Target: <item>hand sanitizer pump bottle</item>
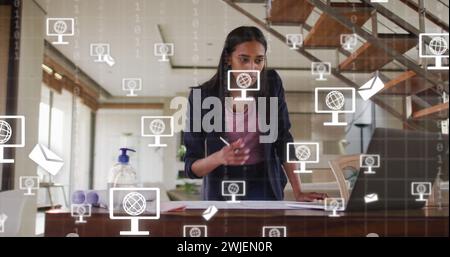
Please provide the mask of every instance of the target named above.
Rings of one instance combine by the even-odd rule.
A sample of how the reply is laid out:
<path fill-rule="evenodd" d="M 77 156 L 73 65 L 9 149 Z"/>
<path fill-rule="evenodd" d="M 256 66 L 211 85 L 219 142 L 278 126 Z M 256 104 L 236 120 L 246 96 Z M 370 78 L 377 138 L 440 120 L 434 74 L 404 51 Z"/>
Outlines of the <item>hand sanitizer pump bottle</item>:
<path fill-rule="evenodd" d="M 107 189 L 108 187 L 108 199 L 110 192 L 110 188 L 128 188 L 137 187 L 138 185 L 137 175 L 134 169 L 130 164 L 129 160 L 129 156 L 127 155 L 127 151 L 137 152 L 135 150 L 127 148 L 120 148 L 121 154 L 118 158 L 118 162 L 112 167 L 109 175 Z M 114 207 L 117 207 L 120 203 L 120 197 L 113 197 L 118 199 L 114 199 Z M 118 196 L 121 194 L 115 194 Z"/>

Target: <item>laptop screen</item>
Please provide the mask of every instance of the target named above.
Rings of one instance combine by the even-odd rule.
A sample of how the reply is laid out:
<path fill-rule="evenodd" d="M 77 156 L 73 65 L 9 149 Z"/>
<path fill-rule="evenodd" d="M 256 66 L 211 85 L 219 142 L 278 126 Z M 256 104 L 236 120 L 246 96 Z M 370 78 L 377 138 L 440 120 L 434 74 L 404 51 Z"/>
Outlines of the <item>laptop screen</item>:
<path fill-rule="evenodd" d="M 413 209 L 422 208 L 431 194 L 433 184 L 438 176 L 442 179 L 448 176 L 448 135 L 434 133 L 400 130 L 395 129 L 377 128 L 374 132 L 366 153 L 361 155 L 359 162 L 360 169 L 356 172 L 347 172 L 347 180 L 350 185 L 350 196 L 346 209 L 352 211 Z"/>

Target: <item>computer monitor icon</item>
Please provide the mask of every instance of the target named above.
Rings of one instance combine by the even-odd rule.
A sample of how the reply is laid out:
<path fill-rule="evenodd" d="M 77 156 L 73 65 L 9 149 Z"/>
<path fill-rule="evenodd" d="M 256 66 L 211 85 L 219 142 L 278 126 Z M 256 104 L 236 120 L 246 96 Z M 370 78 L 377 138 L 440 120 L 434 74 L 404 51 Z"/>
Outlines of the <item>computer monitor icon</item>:
<path fill-rule="evenodd" d="M 312 170 L 306 170 L 306 163 L 319 163 L 319 143 L 311 142 L 295 142 L 293 143 L 288 143 L 287 146 L 287 159 L 286 159 L 288 163 L 300 163 L 300 170 L 295 170 L 294 173 L 312 173 Z"/>
<path fill-rule="evenodd" d="M 244 181 L 234 181 L 228 180 L 226 181 L 222 181 L 222 196 L 231 196 L 231 200 L 226 202 L 231 203 L 238 203 L 241 201 L 237 201 L 236 198 L 238 196 L 245 196 L 246 194 L 246 182 Z"/>
<path fill-rule="evenodd" d="M 40 185 L 39 184 L 39 177 L 37 176 L 20 176 L 19 186 L 20 190 L 24 190 L 28 191 L 23 195 L 30 196 L 32 196 L 36 194 L 31 191 L 34 190 L 38 190 Z"/>
<path fill-rule="evenodd" d="M 234 99 L 236 101 L 252 101 L 255 99 L 251 97 L 247 97 L 247 91 L 260 91 L 260 70 L 229 70 L 227 74 L 227 89 L 230 91 L 241 91 L 241 96 Z"/>
<path fill-rule="evenodd" d="M 372 169 L 375 168 L 379 168 L 380 166 L 380 155 L 367 154 L 364 154 L 360 155 L 360 166 L 361 168 L 365 168 L 368 169 L 364 171 L 364 174 L 376 174 L 376 172 Z"/>
<path fill-rule="evenodd" d="M 142 79 L 140 78 L 123 78 L 122 81 L 122 90 L 124 91 L 128 91 L 128 93 L 126 96 L 132 97 L 137 96 L 135 93 L 137 91 L 142 91 Z"/>
<path fill-rule="evenodd" d="M 56 36 L 58 41 L 52 42 L 52 44 L 59 45 L 66 45 L 69 43 L 64 41 L 63 42 L 63 37 L 66 36 L 74 36 L 74 18 L 47 18 L 46 23 L 46 32 L 47 36 Z"/>
<path fill-rule="evenodd" d="M 286 237 L 286 226 L 263 226 L 263 230 L 262 237 Z"/>
<path fill-rule="evenodd" d="M 350 113 L 355 113 L 356 97 L 356 92 L 355 88 L 341 87 L 319 87 L 315 89 L 315 113 L 332 113 L 332 122 L 325 122 L 323 126 L 346 126 L 348 122 L 339 122 L 339 114 Z M 346 101 L 346 99 L 350 99 L 350 101 Z"/>
<path fill-rule="evenodd" d="M 331 217 L 340 217 L 339 213 L 338 215 L 337 212 L 338 211 L 344 211 L 345 209 L 345 202 L 344 198 L 325 198 L 324 203 L 324 209 L 325 211 L 329 211 L 333 212 L 328 216 Z"/>
<path fill-rule="evenodd" d="M 4 148 L 16 148 L 25 146 L 25 120 L 24 116 L 0 116 L 0 163 L 14 163 L 14 159 L 4 159 Z"/>
<path fill-rule="evenodd" d="M 166 57 L 171 56 L 175 55 L 174 54 L 174 44 L 172 43 L 155 43 L 154 46 L 154 55 L 158 57 L 162 57 L 158 60 L 161 62 L 167 62 L 170 60 Z"/>
<path fill-rule="evenodd" d="M 149 144 L 148 147 L 167 147 L 167 144 L 160 144 L 160 137 L 169 137 L 173 136 L 174 132 L 174 122 L 173 117 L 169 116 L 141 116 L 141 137 L 154 137 L 155 141 L 154 144 Z"/>
<path fill-rule="evenodd" d="M 320 77 L 316 78 L 316 81 L 327 81 L 327 79 L 323 76 L 326 75 L 330 75 L 331 73 L 331 63 L 329 62 L 312 62 L 311 65 L 311 71 L 312 75 L 317 75 Z"/>
<path fill-rule="evenodd" d="M 427 67 L 430 70 L 449 70 L 449 66 L 443 66 L 442 62 L 444 58 L 449 58 L 449 33 L 421 33 L 419 36 L 419 58 L 434 58 L 435 62 L 434 66 Z M 424 38 L 431 38 L 431 41 L 427 44 Z"/>
<path fill-rule="evenodd" d="M 424 198 L 425 195 L 430 197 L 432 189 L 432 185 L 431 182 L 412 182 L 411 185 L 411 194 L 414 196 L 419 196 L 419 198 L 415 200 L 418 201 L 426 201 L 428 200 Z"/>
<path fill-rule="evenodd" d="M 205 225 L 184 225 L 183 228 L 183 237 L 207 237 L 207 226 Z"/>
<path fill-rule="evenodd" d="M 114 66 L 115 62 L 110 53 L 110 44 L 104 43 L 92 43 L 94 44 L 90 44 L 90 55 L 91 57 L 95 57 L 97 58 L 93 61 L 96 62 L 102 63 L 106 63 L 110 66 Z"/>
<path fill-rule="evenodd" d="M 155 220 L 160 218 L 160 188 L 111 188 L 109 191 L 109 213 L 110 219 L 120 219 L 131 220 L 131 229 L 128 231 L 120 231 L 120 235 L 149 235 L 149 231 L 139 231 L 139 220 L 147 219 L 150 220 Z"/>
<path fill-rule="evenodd" d="M 299 45 L 301 47 L 303 44 L 303 35 L 301 34 L 287 34 L 286 37 L 286 42 L 289 47 L 290 45 L 290 49 L 294 50 L 299 49 Z"/>
<path fill-rule="evenodd" d="M 341 34 L 340 37 L 340 43 L 343 48 L 348 51 L 353 50 L 357 45 L 357 34 L 353 34 Z"/>
<path fill-rule="evenodd" d="M 90 204 L 71 204 L 71 215 L 72 217 L 77 218 L 75 222 L 77 224 L 82 223 L 86 223 L 86 219 L 85 221 L 84 217 L 90 217 L 92 212 L 92 205 Z"/>

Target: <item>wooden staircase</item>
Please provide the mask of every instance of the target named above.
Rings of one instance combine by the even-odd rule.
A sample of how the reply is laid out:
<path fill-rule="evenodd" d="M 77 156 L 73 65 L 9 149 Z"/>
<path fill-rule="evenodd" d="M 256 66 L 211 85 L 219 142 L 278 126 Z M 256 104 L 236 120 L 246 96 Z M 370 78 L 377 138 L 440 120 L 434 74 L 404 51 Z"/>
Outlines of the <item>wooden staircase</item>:
<path fill-rule="evenodd" d="M 417 31 L 407 30 L 413 26 L 406 24 L 396 24 L 410 33 L 403 34 L 389 33 L 380 34 L 372 31 L 376 39 L 364 40 L 358 45 L 362 45 L 352 53 L 348 52 L 342 52 L 340 38 L 341 34 L 354 33 L 347 24 L 343 23 L 343 18 L 350 21 L 354 27 L 362 28 L 370 19 L 376 20 L 374 13 L 380 11 L 367 3 L 350 3 L 346 2 L 330 3 L 328 7 L 332 7 L 332 11 L 326 11 L 325 7 L 318 8 L 319 2 L 316 6 L 307 0 L 274 0 L 265 7 L 270 7 L 267 12 L 267 24 L 281 26 L 301 26 L 309 31 L 304 34 L 303 48 L 298 51 L 311 61 L 312 53 L 305 54 L 305 50 L 336 49 L 346 56 L 331 73 L 350 86 L 359 87 L 347 79 L 341 77 L 345 74 L 382 72 L 386 65 L 396 60 L 415 47 L 419 41 Z M 410 103 L 411 111 L 408 117 L 405 110 L 401 110 L 403 117 L 399 117 L 398 112 L 385 101 L 377 99 L 377 96 L 373 97 L 373 101 L 396 117 L 402 119 L 406 128 L 417 128 L 416 124 L 434 123 L 439 120 L 448 119 L 449 103 L 443 103 L 442 92 L 448 92 L 448 71 L 429 71 L 423 72 L 424 68 L 420 68 L 417 62 L 411 70 L 405 63 L 405 70 L 389 81 L 385 81 L 385 88 L 377 94 L 382 99 L 387 99 L 383 96 L 402 96 L 406 105 Z M 269 1 L 253 0 L 224 0 L 225 2 L 266 3 Z M 319 13 L 319 17 L 312 26 L 306 23 L 313 12 Z M 438 75 L 439 81 L 434 81 L 434 75 Z M 269 27 L 268 32 L 274 34 L 274 30 Z M 402 18 L 389 19 L 394 22 Z M 399 66 L 406 62 L 397 62 Z M 418 127 L 426 128 L 428 125 Z"/>

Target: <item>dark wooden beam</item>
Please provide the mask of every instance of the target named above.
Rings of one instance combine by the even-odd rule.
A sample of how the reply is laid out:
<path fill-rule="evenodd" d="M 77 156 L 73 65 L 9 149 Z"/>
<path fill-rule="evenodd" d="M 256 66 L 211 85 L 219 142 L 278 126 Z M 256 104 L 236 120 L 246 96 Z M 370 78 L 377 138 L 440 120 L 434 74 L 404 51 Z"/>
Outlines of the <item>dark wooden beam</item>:
<path fill-rule="evenodd" d="M 421 119 L 433 117 L 440 118 L 448 118 L 448 114 L 449 104 L 447 101 L 447 103 L 443 103 L 424 109 L 417 111 L 412 114 L 412 118 L 415 119 Z"/>

